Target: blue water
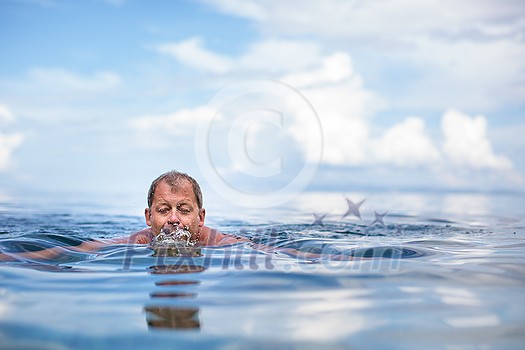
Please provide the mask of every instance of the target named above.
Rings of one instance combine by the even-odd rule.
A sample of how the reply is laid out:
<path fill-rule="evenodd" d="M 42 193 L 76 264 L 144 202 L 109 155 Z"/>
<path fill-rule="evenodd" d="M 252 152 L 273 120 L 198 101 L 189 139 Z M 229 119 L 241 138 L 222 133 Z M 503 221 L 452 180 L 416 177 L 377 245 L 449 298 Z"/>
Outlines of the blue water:
<path fill-rule="evenodd" d="M 217 348 L 221 349 L 288 348 L 312 349 L 327 348 L 522 348 L 525 340 L 525 198 L 518 195 L 438 194 L 371 194 L 362 208 L 363 218 L 342 217 L 346 205 L 342 194 L 317 193 L 304 195 L 285 207 L 262 211 L 235 210 L 210 203 L 207 224 L 224 232 L 242 235 L 260 244 L 284 249 L 277 252 L 262 250 L 245 243 L 224 247 L 207 247 L 197 250 L 193 256 L 163 256 L 147 246 L 114 245 L 92 252 L 77 252 L 69 248 L 91 238 L 111 238 L 131 233 L 144 227 L 140 207 L 134 213 L 101 205 L 83 206 L 30 206 L 6 200 L 0 204 L 0 250 L 11 253 L 61 246 L 60 254 L 54 258 L 0 263 L 0 349 Z M 318 258 L 289 255 L 284 248 L 317 254 Z M 375 221 L 374 211 L 385 213 L 384 226 Z M 313 225 L 314 214 L 327 214 L 321 224 Z M 368 194 L 348 194 L 357 199 Z"/>

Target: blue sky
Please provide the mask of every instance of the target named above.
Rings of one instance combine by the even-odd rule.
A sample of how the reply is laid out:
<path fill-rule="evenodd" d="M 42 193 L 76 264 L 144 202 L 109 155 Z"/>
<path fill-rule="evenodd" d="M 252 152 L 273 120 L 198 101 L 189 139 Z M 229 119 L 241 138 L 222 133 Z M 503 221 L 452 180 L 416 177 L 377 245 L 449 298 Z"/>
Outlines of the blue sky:
<path fill-rule="evenodd" d="M 5 197 L 35 193 L 86 194 L 143 194 L 150 181 L 163 171 L 175 168 L 194 175 L 208 191 L 235 190 L 255 197 L 276 192 L 301 176 L 301 182 L 292 191 L 307 189 L 347 192 L 355 189 L 486 191 L 498 190 L 523 191 L 525 183 L 525 63 L 525 37 L 524 8 L 521 1 L 470 0 L 306 1 L 251 1 L 25 0 L 7 0 L 0 2 L 0 44 L 3 52 L 0 68 L 0 194 Z"/>

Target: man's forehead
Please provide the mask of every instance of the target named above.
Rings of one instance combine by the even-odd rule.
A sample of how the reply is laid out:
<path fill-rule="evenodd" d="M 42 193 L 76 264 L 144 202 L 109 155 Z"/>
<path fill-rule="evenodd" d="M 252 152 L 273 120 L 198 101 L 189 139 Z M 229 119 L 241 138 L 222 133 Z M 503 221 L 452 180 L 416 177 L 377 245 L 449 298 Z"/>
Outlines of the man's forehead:
<path fill-rule="evenodd" d="M 154 198 L 158 197 L 160 191 L 164 191 L 168 188 L 171 193 L 177 195 L 182 195 L 186 196 L 190 199 L 195 201 L 196 199 L 194 194 L 192 185 L 189 181 L 185 179 L 181 179 L 175 183 L 171 183 L 166 180 L 162 180 L 158 185 L 153 196 Z"/>

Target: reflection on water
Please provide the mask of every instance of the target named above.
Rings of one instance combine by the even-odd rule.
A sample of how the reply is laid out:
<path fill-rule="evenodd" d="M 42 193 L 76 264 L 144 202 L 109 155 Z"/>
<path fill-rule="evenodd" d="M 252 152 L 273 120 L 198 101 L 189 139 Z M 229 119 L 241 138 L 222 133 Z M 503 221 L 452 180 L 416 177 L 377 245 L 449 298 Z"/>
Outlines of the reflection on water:
<path fill-rule="evenodd" d="M 151 274 L 181 274 L 190 273 L 203 272 L 205 269 L 205 267 L 186 264 L 175 264 L 173 265 L 158 265 L 152 266 L 148 268 Z"/>
<path fill-rule="evenodd" d="M 323 207 L 322 197 L 303 204 L 305 210 L 292 209 L 266 223 L 221 219 L 218 226 L 222 231 L 250 237 L 258 243 L 278 247 L 277 251 L 263 250 L 247 243 L 223 247 L 203 247 L 187 250 L 153 249 L 147 246 L 115 245 L 87 255 L 70 250 L 67 246 L 94 237 L 112 238 L 141 228 L 142 220 L 125 216 L 50 214 L 41 214 L 0 212 L 0 250 L 11 253 L 60 246 L 60 254 L 52 259 L 21 259 L 0 263 L 0 348 L 150 349 L 193 348 L 447 348 L 520 348 L 525 341 L 525 307 L 520 301 L 525 299 L 525 228 L 523 215 L 509 212 L 495 220 L 476 217 L 462 217 L 463 213 L 481 216 L 493 212 L 497 198 L 470 203 L 467 197 L 442 197 L 406 203 L 400 198 L 369 196 L 362 208 L 363 220 L 351 217 L 340 220 L 345 210 L 344 196 L 337 194 L 342 206 Z M 387 212 L 383 225 L 372 225 L 374 209 Z M 325 207 L 329 213 L 321 224 L 313 225 L 312 211 L 323 215 Z M 419 218 L 415 206 L 428 204 L 433 208 Z M 512 210 L 525 207 L 513 201 Z M 406 212 L 399 208 L 413 208 Z"/>
<path fill-rule="evenodd" d="M 185 330 L 192 329 L 200 329 L 200 323 L 198 317 L 199 308 L 168 307 L 148 306 L 144 308 L 147 314 L 147 322 L 149 327 L 156 328 L 181 329 Z"/>
<path fill-rule="evenodd" d="M 170 305 L 159 305 L 159 299 L 168 300 L 172 301 L 181 298 L 194 298 L 198 295 L 195 293 L 172 289 L 178 287 L 199 284 L 199 281 L 191 280 L 178 280 L 168 279 L 155 282 L 156 290 L 150 293 L 150 297 L 155 301 L 155 305 L 145 306 L 146 316 L 148 327 L 155 328 L 188 329 L 193 328 L 197 329 L 201 327 L 198 318 L 199 309 L 194 307 L 181 307 Z M 157 265 L 149 267 L 150 274 L 172 275 L 199 273 L 205 271 L 206 267 L 188 264 L 176 264 L 172 265 Z"/>
<path fill-rule="evenodd" d="M 179 329 L 184 330 L 200 328 L 199 313 L 199 308 L 186 306 L 178 306 L 170 304 L 169 302 L 175 302 L 180 298 L 196 298 L 198 293 L 181 290 L 182 287 L 198 285 L 200 282 L 193 279 L 188 280 L 171 278 L 155 282 L 156 290 L 150 293 L 154 305 L 146 305 L 144 309 L 146 316 L 147 323 L 150 328 L 171 329 Z M 193 273 L 199 273 L 205 271 L 205 267 L 192 265 L 164 265 L 160 266 L 153 266 L 149 268 L 151 274 L 173 275 Z"/>

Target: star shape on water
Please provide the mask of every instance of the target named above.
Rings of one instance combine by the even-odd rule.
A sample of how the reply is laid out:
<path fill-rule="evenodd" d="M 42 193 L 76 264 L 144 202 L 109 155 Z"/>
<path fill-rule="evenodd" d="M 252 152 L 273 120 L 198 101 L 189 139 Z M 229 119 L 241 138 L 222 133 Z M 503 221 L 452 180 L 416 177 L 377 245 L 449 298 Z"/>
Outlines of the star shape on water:
<path fill-rule="evenodd" d="M 316 225 L 323 226 L 324 226 L 323 221 L 327 214 L 321 214 L 321 215 L 314 213 L 312 213 L 314 217 L 314 222 L 310 225 L 314 226 Z"/>
<path fill-rule="evenodd" d="M 361 219 L 360 208 L 360 206 L 364 203 L 366 199 L 364 199 L 357 203 L 352 202 L 348 197 L 345 197 L 345 198 L 348 208 L 344 215 L 343 213 L 342 219 L 350 215 L 353 215 L 360 219 Z"/>
<path fill-rule="evenodd" d="M 385 215 L 386 217 L 387 212 L 382 213 L 382 214 L 375 211 L 374 212 L 375 218 L 373 222 L 369 225 L 371 226 L 377 223 L 378 224 L 383 227 L 385 227 L 385 225 L 383 219 Z"/>

